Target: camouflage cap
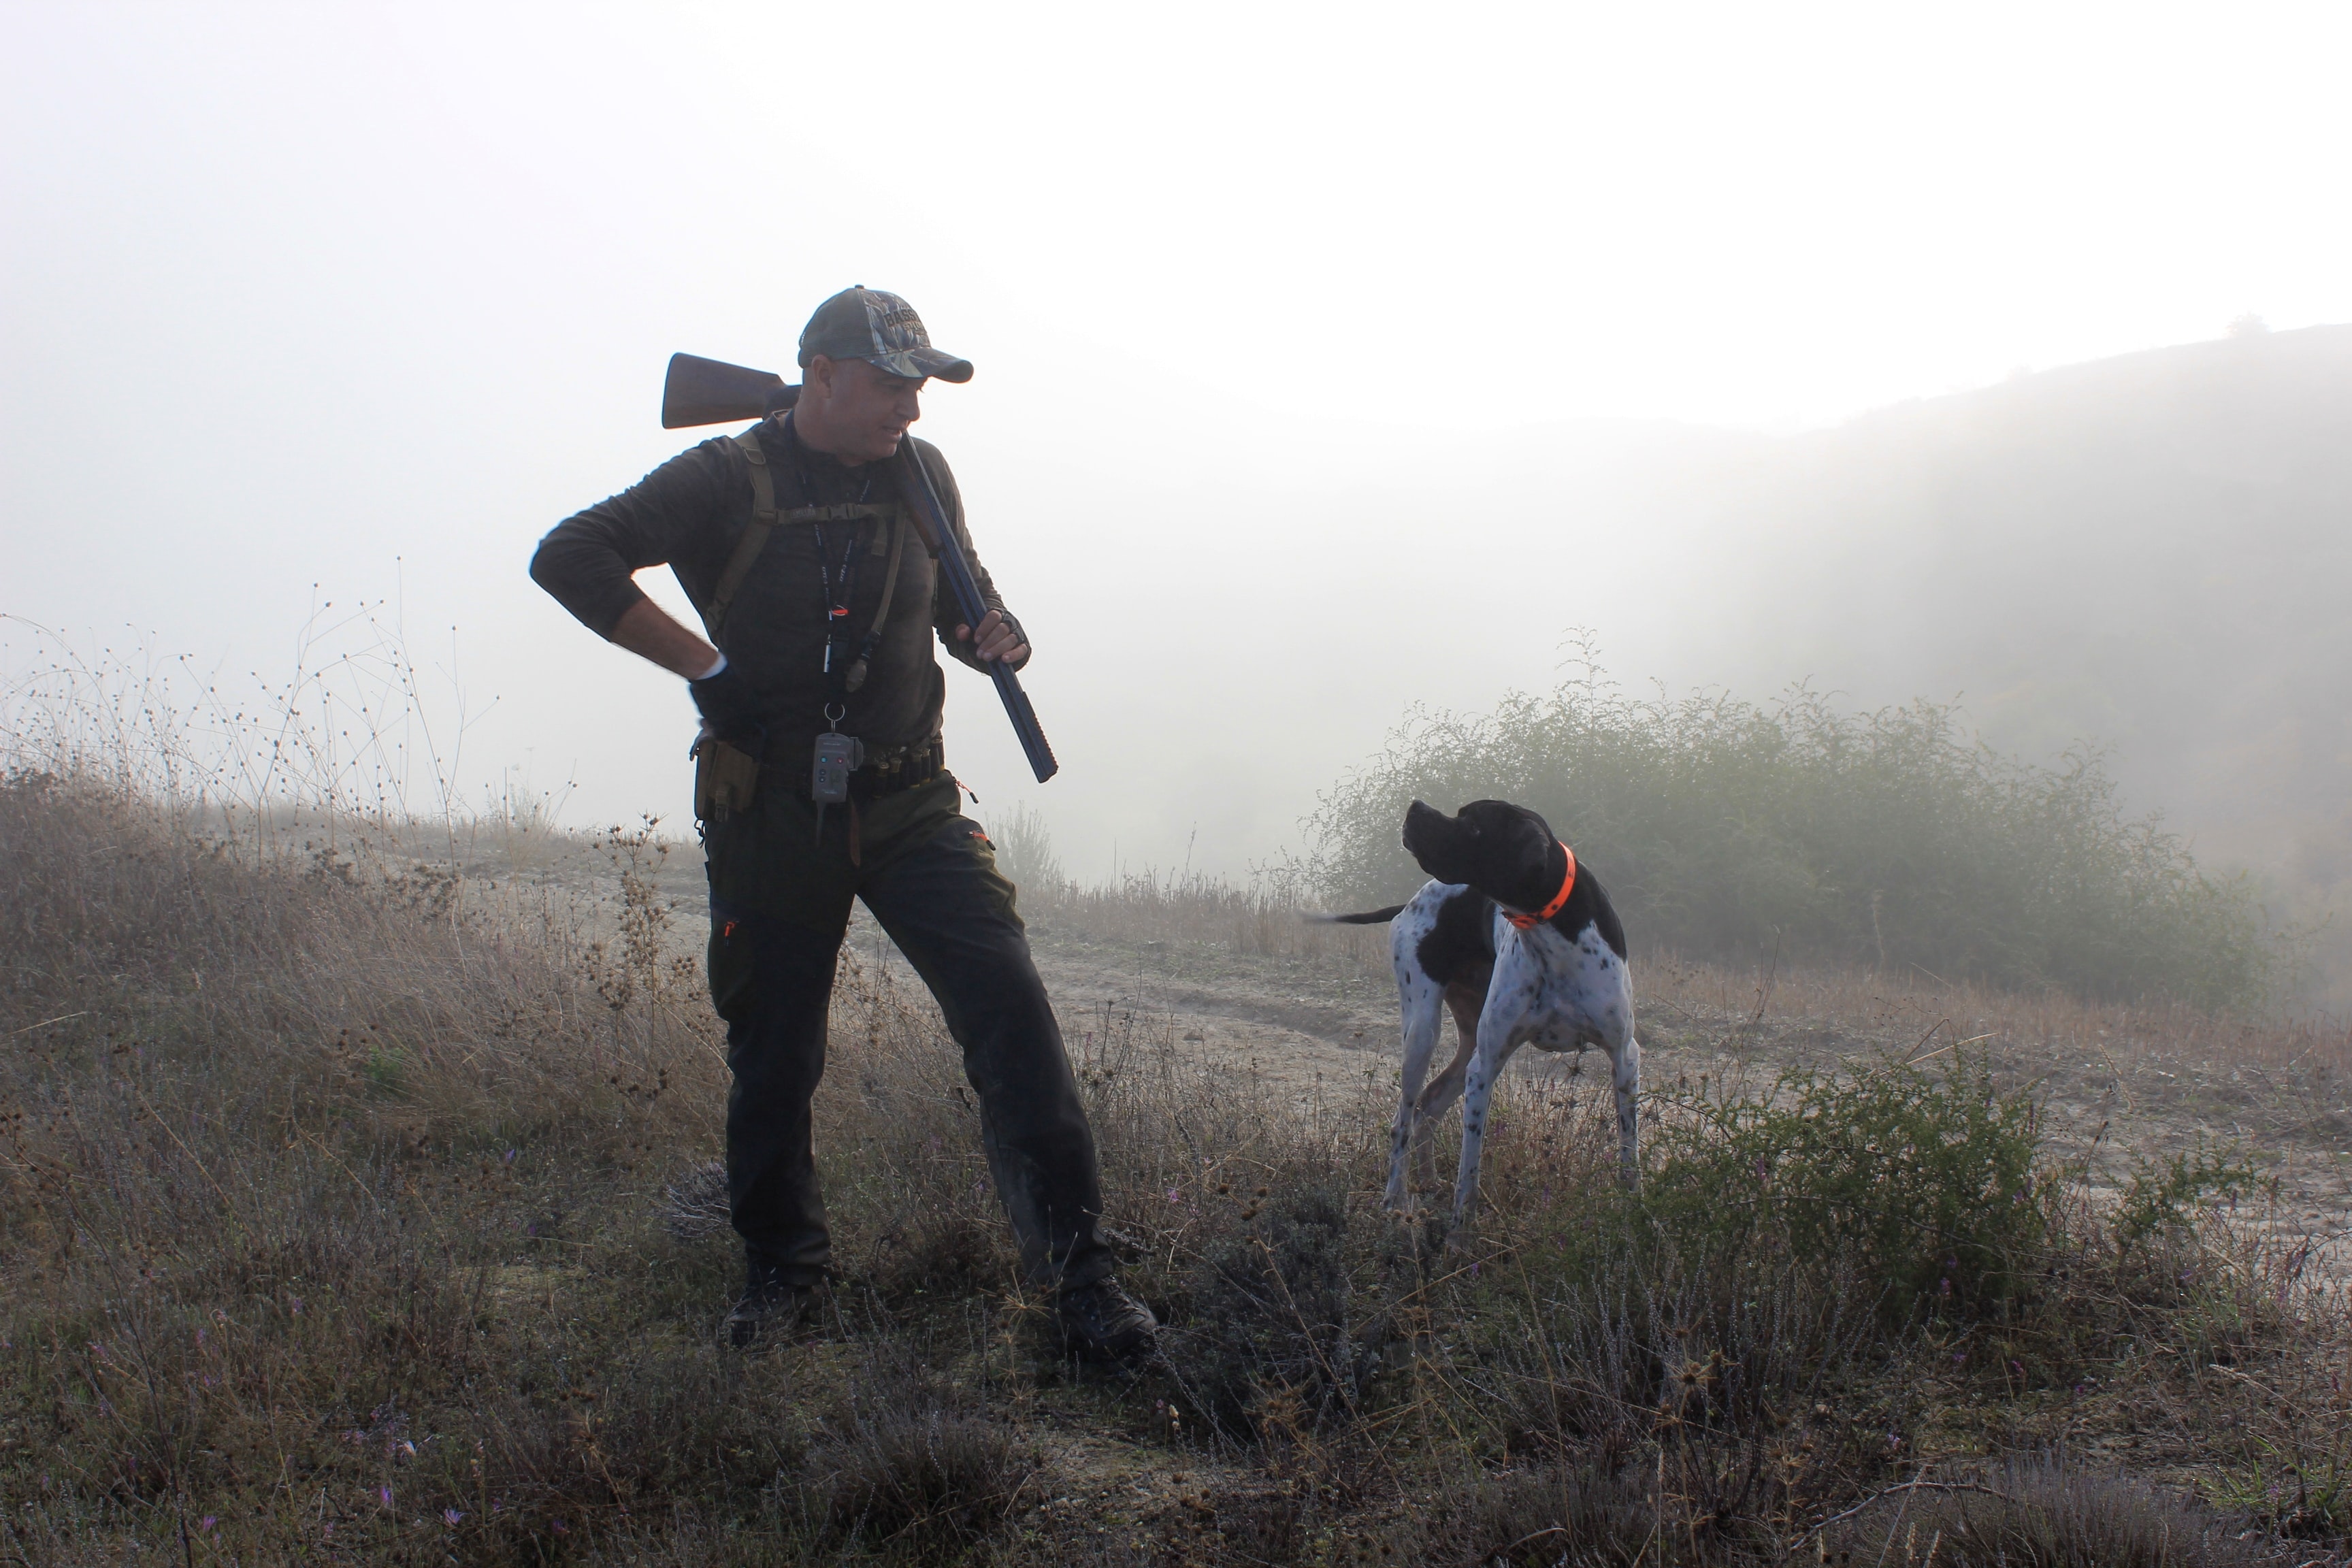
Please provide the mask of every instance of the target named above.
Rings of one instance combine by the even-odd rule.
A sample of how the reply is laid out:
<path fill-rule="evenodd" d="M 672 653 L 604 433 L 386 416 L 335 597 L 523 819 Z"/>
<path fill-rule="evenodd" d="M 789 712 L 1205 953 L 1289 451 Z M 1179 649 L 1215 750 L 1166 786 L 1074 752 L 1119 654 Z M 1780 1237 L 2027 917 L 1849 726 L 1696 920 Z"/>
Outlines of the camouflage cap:
<path fill-rule="evenodd" d="M 919 316 L 900 296 L 855 286 L 826 300 L 813 315 L 800 338 L 798 363 L 804 369 L 818 353 L 835 359 L 864 359 L 892 375 L 963 383 L 972 376 L 971 363 L 933 348 Z"/>

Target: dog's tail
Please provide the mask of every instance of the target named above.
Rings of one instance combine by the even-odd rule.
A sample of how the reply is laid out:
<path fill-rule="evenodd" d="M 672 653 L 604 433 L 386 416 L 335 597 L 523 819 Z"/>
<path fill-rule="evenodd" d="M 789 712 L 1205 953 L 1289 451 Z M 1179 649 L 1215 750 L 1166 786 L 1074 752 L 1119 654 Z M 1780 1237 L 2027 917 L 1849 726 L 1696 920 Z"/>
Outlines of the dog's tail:
<path fill-rule="evenodd" d="M 1405 908 L 1405 904 L 1401 903 L 1376 910 L 1354 913 L 1334 914 L 1309 913 L 1303 916 L 1309 923 L 1331 923 L 1359 925 L 1370 925 L 1385 923 L 1391 921 Z"/>

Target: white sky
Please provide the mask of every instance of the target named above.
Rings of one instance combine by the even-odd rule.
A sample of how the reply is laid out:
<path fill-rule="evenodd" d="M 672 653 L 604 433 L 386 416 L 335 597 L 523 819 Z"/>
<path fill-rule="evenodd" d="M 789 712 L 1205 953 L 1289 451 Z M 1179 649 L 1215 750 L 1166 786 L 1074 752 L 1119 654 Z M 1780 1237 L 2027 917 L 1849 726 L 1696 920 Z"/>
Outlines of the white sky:
<path fill-rule="evenodd" d="M 917 5 L 0 6 L 0 611 L 116 642 L 130 629 L 228 671 L 282 668 L 312 597 L 403 595 L 410 631 L 491 710 L 468 741 L 470 764 L 576 780 L 575 821 L 660 810 L 684 824 L 683 697 L 563 617 L 521 574 L 537 535 L 701 435 L 658 429 L 662 363 L 676 348 L 782 369 L 813 304 L 852 281 L 903 292 L 978 377 L 929 394 L 925 430 L 957 464 L 982 552 L 1041 647 L 1030 683 L 1066 773 L 1031 786 L 983 682 L 951 675 L 950 752 L 989 805 L 1034 797 L 1054 818 L 1075 872 L 1181 857 L 1228 868 L 1259 857 L 1411 700 L 1481 706 L 1507 686 L 1543 685 L 1562 628 L 1595 626 L 1626 677 L 1673 674 L 1675 595 L 1641 584 L 1599 513 L 1560 502 L 1558 561 L 1480 563 L 1480 527 L 1512 494 L 1477 487 L 1589 416 L 1656 417 L 1783 431 L 2037 367 L 2208 336 L 2245 310 L 2281 327 L 2352 319 L 2352 210 L 2344 200 L 2352 12 L 2340 5 Z M 1553 576 L 1576 582 L 1575 605 L 1527 593 Z"/>

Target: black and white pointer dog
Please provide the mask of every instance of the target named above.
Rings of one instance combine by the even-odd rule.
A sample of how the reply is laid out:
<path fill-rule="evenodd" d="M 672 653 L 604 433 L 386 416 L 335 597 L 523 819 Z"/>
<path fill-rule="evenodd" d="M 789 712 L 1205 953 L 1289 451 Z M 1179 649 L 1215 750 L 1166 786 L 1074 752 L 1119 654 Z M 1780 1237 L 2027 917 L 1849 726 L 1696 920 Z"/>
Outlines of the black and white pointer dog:
<path fill-rule="evenodd" d="M 1463 1142 L 1451 1224 L 1459 1234 L 1475 1211 L 1483 1138 L 1493 1086 L 1522 1044 L 1554 1052 L 1600 1046 L 1612 1060 L 1622 1177 L 1629 1186 L 1637 1181 L 1637 1108 L 1640 1060 L 1622 927 L 1601 886 L 1535 812 L 1507 802 L 1471 802 L 1452 817 L 1416 800 L 1405 815 L 1402 846 L 1433 879 L 1407 903 L 1380 910 L 1321 918 L 1339 923 L 1391 925 L 1391 951 L 1401 1002 L 1404 1051 L 1402 1096 L 1393 1134 L 1386 1206 L 1409 1210 L 1408 1155 L 1433 1179 L 1435 1120 L 1459 1094 L 1463 1099 Z M 1435 1081 L 1424 1082 L 1447 1010 L 1456 1023 L 1459 1049 Z"/>

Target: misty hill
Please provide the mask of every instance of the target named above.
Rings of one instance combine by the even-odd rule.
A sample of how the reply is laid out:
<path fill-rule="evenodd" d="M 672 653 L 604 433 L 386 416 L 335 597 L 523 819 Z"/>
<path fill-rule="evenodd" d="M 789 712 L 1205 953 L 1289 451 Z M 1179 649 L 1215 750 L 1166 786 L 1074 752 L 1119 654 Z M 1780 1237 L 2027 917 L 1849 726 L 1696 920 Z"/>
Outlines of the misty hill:
<path fill-rule="evenodd" d="M 2256 868 L 2276 911 L 2298 919 L 2352 903 L 2352 823 L 2342 783 L 2352 762 L 2352 637 L 2340 606 L 2352 577 L 2352 327 L 2326 327 L 2187 345 L 2016 377 L 1979 391 L 1901 404 L 1825 430 L 1788 437 L 1625 418 L 1465 431 L 1414 423 L 1414 404 L 1460 398 L 1444 376 L 1402 402 L 1395 426 L 1300 430 L 1253 415 L 1240 441 L 1197 414 L 1122 421 L 1116 440 L 1007 452 L 999 477 L 976 451 L 970 492 L 1018 500 L 1034 548 L 991 563 L 1034 602 L 1041 635 L 1085 658 L 1039 659 L 1031 683 L 1070 766 L 1031 801 L 1046 812 L 1072 875 L 1098 877 L 1117 863 L 1241 869 L 1297 839 L 1299 820 L 1412 708 L 1491 713 L 1507 691 L 1545 692 L 1561 677 L 1565 637 L 1588 627 L 1603 667 L 1631 691 L 1720 689 L 1759 702 L 1803 679 L 1846 709 L 1957 699 L 1966 722 L 2031 763 L 2050 763 L 2080 739 L 2103 743 L 2130 810 L 2160 809 L 2208 868 Z M 955 710 L 953 740 L 982 776 L 1021 776 L 993 714 L 973 701 Z M 1096 497 L 1117 494 L 1115 554 Z M 2340 968 L 2352 975 L 2352 908 L 2346 908 Z M 1066 474 L 1059 498 L 1023 476 Z M 1204 622 L 1216 635 L 1178 638 L 1162 630 Z"/>
<path fill-rule="evenodd" d="M 2352 896 L 2352 326 L 2328 326 L 2170 348 L 2029 375 L 1979 392 L 1895 405 L 1826 432 L 1718 455 L 1702 479 L 1660 477 L 1662 510 L 1692 536 L 1726 542 L 1711 567 L 1717 606 L 1675 658 L 1693 679 L 1732 682 L 1749 693 L 1801 678 L 1865 705 L 1954 696 L 1994 743 L 2040 760 L 2086 736 L 2104 742 L 2132 799 L 2192 836 L 2206 863 L 2254 867 L 2305 917 Z"/>

